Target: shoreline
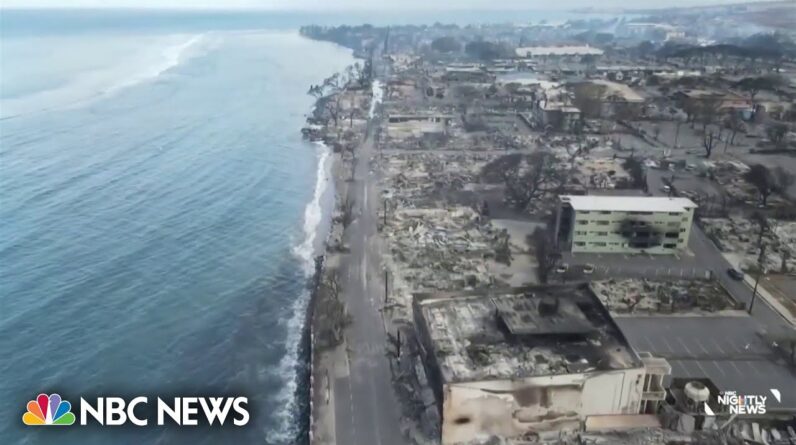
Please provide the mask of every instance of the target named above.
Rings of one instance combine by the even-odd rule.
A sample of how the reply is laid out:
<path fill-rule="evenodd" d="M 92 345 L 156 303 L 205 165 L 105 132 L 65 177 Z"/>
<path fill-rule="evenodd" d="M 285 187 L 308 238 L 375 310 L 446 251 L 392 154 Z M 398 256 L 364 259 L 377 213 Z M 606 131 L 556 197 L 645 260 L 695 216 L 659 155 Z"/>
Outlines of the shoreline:
<path fill-rule="evenodd" d="M 351 219 L 348 199 L 351 188 L 349 179 L 352 175 L 355 162 L 354 150 L 363 142 L 369 120 L 374 116 L 376 105 L 382 98 L 373 96 L 375 91 L 381 91 L 380 82 L 374 81 L 366 89 L 350 89 L 348 84 L 338 92 L 317 98 L 306 126 L 301 130 L 305 138 L 326 148 L 329 154 L 327 176 L 331 190 L 329 224 L 323 245 L 318 248 L 314 261 L 314 271 L 308 281 L 310 293 L 302 339 L 302 356 L 308 365 L 301 381 L 308 383 L 297 390 L 297 395 L 302 411 L 300 434 L 296 443 L 310 444 L 323 440 L 324 432 L 328 433 L 329 424 L 334 422 L 332 410 L 322 410 L 322 406 L 330 406 L 330 374 L 335 372 L 335 365 L 341 358 L 337 353 L 344 352 L 345 340 L 342 334 L 349 316 L 345 304 L 339 300 L 336 275 L 347 246 L 344 240 L 344 232 Z M 353 95 L 358 98 L 367 97 L 367 102 L 362 101 L 350 107 L 351 117 L 340 121 L 329 119 L 327 102 L 336 100 L 338 95 Z M 349 140 L 341 139 L 341 133 L 345 132 L 358 133 Z M 324 117 L 327 112 L 325 123 L 318 124 Z M 353 115 L 357 113 L 356 126 Z"/>
<path fill-rule="evenodd" d="M 309 416 L 311 409 L 311 399 L 308 392 L 303 390 L 307 381 L 311 381 L 312 365 L 311 358 L 312 354 L 311 323 L 315 297 L 320 282 L 325 252 L 326 239 L 330 233 L 333 208 L 327 201 L 335 194 L 332 174 L 333 154 L 330 148 L 321 142 L 313 142 L 317 150 L 317 158 L 316 181 L 313 196 L 305 207 L 303 228 L 304 238 L 301 243 L 294 246 L 291 253 L 301 261 L 306 282 L 303 290 L 296 301 L 292 319 L 301 324 L 301 328 L 297 330 L 298 338 L 296 342 L 295 355 L 289 354 L 282 359 L 294 362 L 295 374 L 293 384 L 288 386 L 293 399 L 293 408 L 286 407 L 287 414 L 296 413 L 299 417 L 295 427 L 296 433 L 293 439 L 300 444 L 307 443 L 308 432 L 310 431 Z"/>

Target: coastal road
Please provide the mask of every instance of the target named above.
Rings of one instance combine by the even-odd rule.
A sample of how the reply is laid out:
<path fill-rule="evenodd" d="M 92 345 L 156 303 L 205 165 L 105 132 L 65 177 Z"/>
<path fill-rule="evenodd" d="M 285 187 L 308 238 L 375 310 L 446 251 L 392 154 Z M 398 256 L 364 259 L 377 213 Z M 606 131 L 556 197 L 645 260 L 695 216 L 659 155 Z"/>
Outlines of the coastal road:
<path fill-rule="evenodd" d="M 375 178 L 369 170 L 369 161 L 375 153 L 373 135 L 377 126 L 373 119 L 368 125 L 366 141 L 357 149 L 354 180 L 349 189 L 349 198 L 354 201 L 355 218 L 346 231 L 350 252 L 342 262 L 342 286 L 348 311 L 353 320 L 346 332 L 347 353 L 349 372 L 348 377 L 338 377 L 335 382 L 335 433 L 337 445 L 398 445 L 406 443 L 402 436 L 400 406 L 393 389 L 390 364 L 385 354 L 387 342 L 385 329 L 380 310 L 384 296 L 383 272 L 381 271 L 377 224 L 378 194 Z"/>

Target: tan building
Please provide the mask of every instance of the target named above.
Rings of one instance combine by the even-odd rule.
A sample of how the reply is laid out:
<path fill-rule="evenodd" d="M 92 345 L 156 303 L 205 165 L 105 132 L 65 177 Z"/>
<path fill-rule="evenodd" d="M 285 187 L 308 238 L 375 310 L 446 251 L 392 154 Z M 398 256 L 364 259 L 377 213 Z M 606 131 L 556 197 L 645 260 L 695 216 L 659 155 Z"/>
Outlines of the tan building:
<path fill-rule="evenodd" d="M 575 252 L 596 252 L 670 254 L 686 250 L 696 205 L 686 198 L 620 196 L 580 196 L 566 195 L 560 197 L 560 203 L 556 221 L 556 239 L 560 250 Z"/>
<path fill-rule="evenodd" d="M 596 416 L 632 416 L 654 412 L 659 402 L 664 399 L 663 379 L 672 371 L 664 359 L 642 356 L 633 351 L 603 305 L 585 286 L 548 287 L 488 295 L 415 295 L 413 309 L 423 361 L 433 387 L 442 419 L 442 445 L 457 444 L 488 437 L 514 438 L 532 434 L 582 429 L 588 418 Z"/>

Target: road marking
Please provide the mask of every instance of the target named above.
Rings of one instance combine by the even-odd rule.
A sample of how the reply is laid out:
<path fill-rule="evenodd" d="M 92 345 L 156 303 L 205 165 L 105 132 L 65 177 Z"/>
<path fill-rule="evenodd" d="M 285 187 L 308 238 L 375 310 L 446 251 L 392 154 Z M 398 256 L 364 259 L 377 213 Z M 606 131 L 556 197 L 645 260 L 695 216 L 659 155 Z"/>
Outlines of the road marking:
<path fill-rule="evenodd" d="M 674 353 L 674 350 L 669 344 L 664 337 L 661 337 L 661 339 L 664 345 L 666 346 L 670 353 Z"/>
<path fill-rule="evenodd" d="M 701 364 L 699 360 L 694 360 L 694 362 L 697 366 L 702 371 L 702 375 L 708 377 L 711 375 L 707 371 Z"/>
<path fill-rule="evenodd" d="M 655 349 L 650 341 L 648 337 L 645 336 L 639 339 L 642 341 L 647 344 L 647 350 L 652 353 Z"/>
<path fill-rule="evenodd" d="M 683 374 L 687 377 L 692 378 L 700 374 L 694 371 L 687 361 L 680 361 L 680 364 L 683 369 Z"/>
<path fill-rule="evenodd" d="M 689 356 L 694 357 L 694 362 L 700 369 L 703 373 L 703 375 L 708 376 L 710 375 L 707 371 L 701 364 L 699 360 L 690 350 L 680 337 L 677 337 L 677 341 L 684 347 Z"/>
<path fill-rule="evenodd" d="M 381 435 L 379 425 L 378 416 L 379 410 L 375 407 L 377 407 L 376 399 L 375 398 L 376 394 L 376 390 L 375 383 L 373 379 L 373 374 L 371 373 L 368 375 L 370 376 L 369 380 L 371 388 L 371 400 L 373 403 L 373 411 L 376 415 L 374 420 L 374 427 L 376 435 L 377 444 L 381 444 Z"/>
<path fill-rule="evenodd" d="M 721 354 L 726 356 L 727 355 L 726 353 L 721 346 L 715 339 L 711 338 L 710 341 L 711 341 L 715 344 L 717 348 L 721 353 Z"/>
<path fill-rule="evenodd" d="M 351 388 L 350 379 L 349 377 L 348 383 L 349 389 L 350 409 L 352 418 L 351 420 L 353 437 L 357 437 L 356 431 L 356 427 L 355 420 L 357 417 L 355 414 L 355 405 L 353 399 L 353 392 Z"/>
<path fill-rule="evenodd" d="M 361 273 L 362 287 L 363 291 L 367 294 L 367 279 L 366 275 L 367 265 L 367 249 L 366 245 L 363 249 L 362 261 L 361 266 Z"/>
<path fill-rule="evenodd" d="M 740 369 L 736 364 L 735 361 L 730 361 L 731 366 L 735 369 L 737 373 L 743 375 L 743 373 Z"/>
<path fill-rule="evenodd" d="M 707 350 L 700 340 L 701 339 L 696 339 L 695 342 L 699 347 L 699 348 L 703 350 L 707 357 L 710 355 L 709 351 Z M 722 366 L 720 366 L 716 360 L 711 360 L 711 362 L 722 374 L 722 375 L 726 376 L 726 374 Z"/>
<path fill-rule="evenodd" d="M 672 374 L 675 375 L 679 375 L 689 377 L 689 372 L 688 370 L 685 366 L 683 362 L 679 361 L 674 361 L 671 363 L 673 370 Z M 676 367 L 679 370 L 675 370 Z"/>
<path fill-rule="evenodd" d="M 687 346 L 682 340 L 680 337 L 676 337 L 676 339 L 684 348 L 690 357 L 695 357 L 688 347 Z"/>
<path fill-rule="evenodd" d="M 367 210 L 368 196 L 368 188 L 366 182 L 363 182 L 364 194 L 363 202 L 362 205 L 363 209 L 363 213 Z"/>
<path fill-rule="evenodd" d="M 762 374 L 759 368 L 752 362 L 747 361 L 746 363 L 751 367 L 756 374 L 757 375 L 762 375 Z"/>

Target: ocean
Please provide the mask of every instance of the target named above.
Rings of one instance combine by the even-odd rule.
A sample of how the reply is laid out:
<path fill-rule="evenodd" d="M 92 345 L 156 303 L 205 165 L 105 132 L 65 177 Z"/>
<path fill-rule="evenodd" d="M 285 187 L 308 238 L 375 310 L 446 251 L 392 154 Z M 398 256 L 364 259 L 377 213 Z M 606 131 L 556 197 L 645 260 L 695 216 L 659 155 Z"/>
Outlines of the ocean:
<path fill-rule="evenodd" d="M 422 16 L 228 12 L 57 10 L 3 10 L 0 14 L 0 398 L 0 444 L 292 444 L 302 441 L 306 404 L 299 396 L 307 366 L 299 346 L 308 302 L 307 280 L 326 235 L 332 197 L 328 149 L 302 140 L 299 131 L 313 104 L 306 89 L 354 61 L 350 50 L 300 37 L 296 30 L 302 24 L 410 22 Z M 77 406 L 80 397 L 145 395 L 153 398 L 183 395 L 241 395 L 249 397 L 252 419 L 246 428 L 73 427 L 56 429 L 25 427 L 20 420 L 28 400 L 55 391 Z M 517 13 L 423 14 L 421 21 L 517 20 Z"/>
<path fill-rule="evenodd" d="M 62 31 L 48 27 L 46 32 L 4 35 L 1 42 L 0 127 L 0 392 L 0 444 L 17 444 L 200 443 L 294 443 L 301 433 L 301 408 L 295 394 L 305 365 L 298 347 L 308 300 L 306 281 L 313 268 L 312 259 L 323 240 L 330 201 L 329 156 L 325 148 L 302 140 L 300 131 L 313 100 L 305 94 L 310 85 L 353 62 L 350 51 L 332 44 L 310 41 L 287 29 L 203 29 L 189 20 L 188 26 L 139 28 L 134 19 L 127 28 L 65 24 Z M 125 395 L 246 395 L 250 401 L 253 421 L 243 429 L 71 428 L 53 432 L 21 425 L 26 403 L 41 392 L 57 392 L 77 406 L 78 397 Z"/>

